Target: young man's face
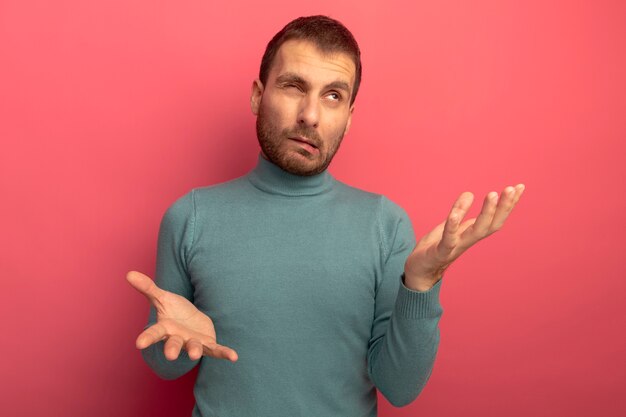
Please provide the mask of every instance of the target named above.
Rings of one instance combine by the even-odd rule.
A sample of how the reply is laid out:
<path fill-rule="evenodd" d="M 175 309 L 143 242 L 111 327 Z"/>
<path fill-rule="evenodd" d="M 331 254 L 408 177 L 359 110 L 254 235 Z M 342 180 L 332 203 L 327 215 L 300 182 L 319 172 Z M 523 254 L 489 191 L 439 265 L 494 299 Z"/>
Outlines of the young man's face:
<path fill-rule="evenodd" d="M 251 102 L 252 111 L 257 117 L 257 135 L 264 157 L 292 174 L 301 175 L 313 175 L 324 171 L 330 163 L 350 125 L 353 108 L 350 103 L 351 96 L 354 85 L 356 67 L 350 56 L 344 53 L 338 53 L 327 55 L 322 54 L 312 42 L 299 40 L 289 40 L 282 44 L 276 54 L 265 86 L 257 79 L 253 84 Z"/>

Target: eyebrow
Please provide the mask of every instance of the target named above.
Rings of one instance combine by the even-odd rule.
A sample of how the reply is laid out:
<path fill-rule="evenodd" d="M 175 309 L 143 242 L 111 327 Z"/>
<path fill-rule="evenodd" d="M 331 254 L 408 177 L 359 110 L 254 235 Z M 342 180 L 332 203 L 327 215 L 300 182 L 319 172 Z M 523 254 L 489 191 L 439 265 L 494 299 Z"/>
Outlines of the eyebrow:
<path fill-rule="evenodd" d="M 290 82 L 302 85 L 310 89 L 310 83 L 297 74 L 289 72 L 277 76 L 276 81 L 277 83 L 281 83 Z M 351 91 L 349 84 L 344 81 L 337 80 L 330 83 L 325 86 L 324 89 L 336 89 L 343 90 L 350 95 Z"/>

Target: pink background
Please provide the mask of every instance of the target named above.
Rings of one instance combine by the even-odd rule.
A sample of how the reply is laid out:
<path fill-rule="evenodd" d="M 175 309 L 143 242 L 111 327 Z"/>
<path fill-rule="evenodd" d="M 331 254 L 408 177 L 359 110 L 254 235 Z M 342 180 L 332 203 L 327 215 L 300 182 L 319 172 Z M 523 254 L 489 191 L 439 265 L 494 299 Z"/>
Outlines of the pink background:
<path fill-rule="evenodd" d="M 153 274 L 158 223 L 167 206 L 193 187 L 216 183 L 244 174 L 254 165 L 258 151 L 248 96 L 265 44 L 286 22 L 300 15 L 324 13 L 343 21 L 355 33 L 363 52 L 364 75 L 351 130 L 330 169 L 337 179 L 388 196 L 407 209 L 419 237 L 443 220 L 457 194 L 468 189 L 481 197 L 512 183 L 524 182 L 528 190 L 504 229 L 474 248 L 449 270 L 442 292 L 441 346 L 431 381 L 415 403 L 398 410 L 381 400 L 380 416 L 626 416 L 625 262 L 624 251 L 626 100 L 626 3 L 622 1 L 534 1 L 343 2 L 323 0 L 310 7 L 286 1 L 241 2 L 117 0 L 99 1 L 59 0 L 55 1 L 7 0 L 0 3 L 0 219 L 1 315 L 2 319 L 0 415 L 7 416 L 190 416 L 194 373 L 172 382 L 160 381 L 143 363 L 133 341 L 147 318 L 147 302 L 125 282 L 124 273 L 132 268 Z"/>

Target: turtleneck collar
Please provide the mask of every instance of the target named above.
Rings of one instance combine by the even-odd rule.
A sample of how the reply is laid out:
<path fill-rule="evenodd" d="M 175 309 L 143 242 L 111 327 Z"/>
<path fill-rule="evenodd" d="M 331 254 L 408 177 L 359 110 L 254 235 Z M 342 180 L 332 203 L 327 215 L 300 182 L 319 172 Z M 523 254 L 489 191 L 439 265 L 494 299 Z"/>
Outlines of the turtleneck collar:
<path fill-rule="evenodd" d="M 334 179 L 327 170 L 312 176 L 300 176 L 289 173 L 266 159 L 259 153 L 257 165 L 248 175 L 249 181 L 257 188 L 267 193 L 288 196 L 310 196 L 320 194 L 329 191 L 332 187 Z"/>

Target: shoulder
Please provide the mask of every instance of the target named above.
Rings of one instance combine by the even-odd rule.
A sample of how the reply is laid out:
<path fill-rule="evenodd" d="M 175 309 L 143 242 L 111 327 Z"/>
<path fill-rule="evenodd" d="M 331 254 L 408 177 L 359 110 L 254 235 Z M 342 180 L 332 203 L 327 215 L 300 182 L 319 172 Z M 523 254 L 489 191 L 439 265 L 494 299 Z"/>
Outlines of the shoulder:
<path fill-rule="evenodd" d="M 246 177 L 239 177 L 228 181 L 207 186 L 198 187 L 193 189 L 189 192 L 190 193 L 195 204 L 202 205 L 211 202 L 219 201 L 222 199 L 228 198 L 248 190 L 249 186 L 248 182 L 243 180 Z"/>
<path fill-rule="evenodd" d="M 197 187 L 192 189 L 178 199 L 168 208 L 167 212 L 180 215 L 187 214 L 195 214 L 198 210 L 202 210 L 208 207 L 218 206 L 234 196 L 240 193 L 242 188 L 247 184 L 242 184 L 241 177 L 221 183 L 205 186 Z"/>
<path fill-rule="evenodd" d="M 203 219 L 207 217 L 223 211 L 234 204 L 248 191 L 247 183 L 241 177 L 221 183 L 193 188 L 185 194 L 175 200 L 168 208 L 165 213 L 163 218 L 165 222 L 170 223 L 179 224 L 190 222 L 191 224 L 202 223 Z"/>
<path fill-rule="evenodd" d="M 358 212 L 367 211 L 372 225 L 376 225 L 379 240 L 385 259 L 389 256 L 393 248 L 408 249 L 413 247 L 415 243 L 412 224 L 406 211 L 397 203 L 393 201 L 385 195 L 362 190 L 344 183 L 338 182 L 338 195 L 358 206 L 351 209 L 355 216 Z"/>
<path fill-rule="evenodd" d="M 392 218 L 399 219 L 408 217 L 405 210 L 401 206 L 384 195 L 364 190 L 358 188 L 344 183 L 340 181 L 336 181 L 336 188 L 339 198 L 344 199 L 358 205 L 362 205 L 364 208 L 368 208 L 376 212 L 381 219 L 386 218 Z"/>
<path fill-rule="evenodd" d="M 371 192 L 352 186 L 340 181 L 336 180 L 334 189 L 336 198 L 344 202 L 363 206 L 363 208 L 370 208 L 376 210 L 380 203 L 382 195 Z"/>
<path fill-rule="evenodd" d="M 387 252 L 398 240 L 398 236 L 403 241 L 411 242 L 414 238 L 412 223 L 407 213 L 400 205 L 384 195 L 363 190 L 337 181 L 337 194 L 339 199 L 347 201 L 352 216 L 364 217 L 368 219 L 371 225 L 375 225 L 378 230 L 379 238 L 384 251 Z"/>

